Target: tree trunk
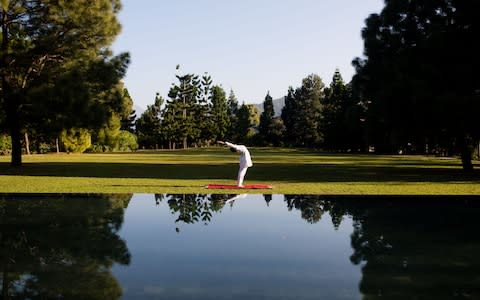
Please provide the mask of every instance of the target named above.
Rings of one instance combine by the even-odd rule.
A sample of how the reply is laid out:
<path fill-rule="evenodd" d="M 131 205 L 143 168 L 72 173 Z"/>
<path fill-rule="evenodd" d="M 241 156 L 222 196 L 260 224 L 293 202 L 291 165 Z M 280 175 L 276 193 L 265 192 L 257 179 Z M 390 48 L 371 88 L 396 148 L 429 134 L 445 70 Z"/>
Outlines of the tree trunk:
<path fill-rule="evenodd" d="M 468 145 L 467 138 L 462 136 L 459 140 L 459 146 L 461 154 L 462 166 L 464 171 L 473 171 L 472 156 L 472 152 L 470 146 Z"/>
<path fill-rule="evenodd" d="M 22 164 L 22 152 L 21 139 L 21 135 L 20 128 L 17 127 L 13 125 L 11 125 L 10 132 L 12 144 L 12 148 L 11 163 L 12 166 L 21 166 Z"/>
<path fill-rule="evenodd" d="M 18 113 L 17 114 L 18 108 L 18 104 L 14 100 L 10 99 L 6 99 L 7 101 L 6 120 L 9 127 L 9 131 L 11 138 L 12 145 L 11 166 L 22 166 L 22 146 L 21 140 L 22 140 L 20 123 Z"/>
<path fill-rule="evenodd" d="M 32 154 L 30 152 L 30 146 L 28 136 L 28 134 L 25 130 L 24 138 L 25 136 L 25 146 L 27 155 L 28 155 Z"/>
<path fill-rule="evenodd" d="M 6 119 L 12 143 L 12 147 L 11 166 L 21 166 L 22 162 L 21 151 L 21 132 L 20 123 L 18 119 L 18 114 L 19 106 L 18 102 L 15 102 L 16 99 L 12 99 L 10 84 L 7 79 L 7 74 L 5 70 L 7 65 L 7 56 L 6 54 L 9 47 L 9 29 L 7 25 L 7 15 L 6 11 L 2 11 L 2 35 L 0 63 L 0 77 L 2 88 L 2 98 L 6 114 Z"/>
<path fill-rule="evenodd" d="M 57 137 L 55 141 L 56 143 L 56 151 L 58 155 L 60 153 L 59 148 L 59 141 Z"/>

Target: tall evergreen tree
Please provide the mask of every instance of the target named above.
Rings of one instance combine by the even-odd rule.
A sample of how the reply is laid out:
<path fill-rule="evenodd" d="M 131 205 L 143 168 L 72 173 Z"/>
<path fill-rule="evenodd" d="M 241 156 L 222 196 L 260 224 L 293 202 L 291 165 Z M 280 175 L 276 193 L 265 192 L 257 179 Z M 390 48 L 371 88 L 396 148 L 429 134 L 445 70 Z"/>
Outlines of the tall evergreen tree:
<path fill-rule="evenodd" d="M 136 121 L 135 127 L 136 129 L 136 133 L 138 137 L 138 142 L 140 147 L 153 148 L 157 148 L 162 141 L 162 133 L 166 136 L 168 136 L 167 131 L 168 125 L 161 121 L 162 107 L 164 103 L 164 99 L 157 93 L 154 104 L 148 106 L 144 113 Z"/>
<path fill-rule="evenodd" d="M 200 128 L 196 122 L 197 120 L 198 104 L 197 102 L 200 91 L 200 81 L 198 75 L 192 74 L 187 74 L 182 76 L 176 74 L 176 77 L 179 81 L 179 83 L 171 88 L 168 95 L 170 99 L 167 105 L 171 111 L 175 113 L 174 117 L 176 122 L 179 124 L 179 137 L 182 141 L 184 149 L 188 148 L 188 140 L 195 141 L 200 136 L 201 132 Z"/>
<path fill-rule="evenodd" d="M 195 106 L 195 122 L 199 129 L 200 133 L 195 143 L 205 144 L 206 143 L 208 144 L 213 137 L 214 133 L 210 130 L 212 126 L 216 126 L 212 122 L 213 119 L 210 117 L 212 113 L 212 98 L 214 97 L 213 93 L 212 82 L 213 82 L 211 76 L 205 73 L 201 80 L 199 88 L 201 88 L 197 96 L 197 102 Z"/>
<path fill-rule="evenodd" d="M 123 54 L 113 59 L 108 48 L 121 29 L 116 17 L 120 9 L 120 0 L 97 0 L 93 6 L 91 1 L 84 0 L 74 1 L 55 1 L 12 0 L 1 2 L 0 13 L 1 41 L 0 50 L 0 109 L 5 116 L 12 140 L 12 165 L 18 166 L 22 164 L 21 147 L 22 131 L 29 126 L 40 126 L 31 123 L 30 118 L 34 115 L 42 114 L 43 118 L 51 117 L 70 124 L 65 124 L 64 128 L 100 125 L 108 118 L 111 111 L 116 109 L 122 97 L 109 97 L 106 93 L 124 75 L 128 61 L 128 55 Z M 64 114 L 64 118 L 58 118 L 58 114 Z"/>
<path fill-rule="evenodd" d="M 227 109 L 230 121 L 230 125 L 229 129 L 227 133 L 227 137 L 231 140 L 236 140 L 237 136 L 235 135 L 238 122 L 237 114 L 239 108 L 238 101 L 235 95 L 233 90 L 230 90 L 230 92 L 229 96 L 227 100 Z"/>
<path fill-rule="evenodd" d="M 210 118 L 212 120 L 210 129 L 213 139 L 225 140 L 224 139 L 230 126 L 230 121 L 228 113 L 226 96 L 224 90 L 219 86 L 217 85 L 212 88 L 212 96 L 211 100 L 212 106 Z"/>
<path fill-rule="evenodd" d="M 286 134 L 287 142 L 295 146 L 306 147 L 318 147 L 322 141 L 322 137 L 319 124 L 321 113 L 321 100 L 324 96 L 323 91 L 324 85 L 320 77 L 315 74 L 311 74 L 302 80 L 302 86 L 294 91 L 290 88 L 285 100 L 285 107 L 282 112 L 282 116 L 286 129 Z"/>
<path fill-rule="evenodd" d="M 295 91 L 293 87 L 289 87 L 287 94 L 285 97 L 285 105 L 282 109 L 281 118 L 285 127 L 284 143 L 290 146 L 295 144 L 296 135 L 294 126 L 298 117 L 300 112 L 297 108 L 297 104 L 296 100 Z"/>
<path fill-rule="evenodd" d="M 340 150 L 346 150 L 349 145 L 348 139 L 349 137 L 346 121 L 347 107 L 351 98 L 350 92 L 348 87 L 344 82 L 339 70 L 336 69 L 329 87 L 325 89 L 325 96 L 322 100 L 322 114 L 320 126 L 324 138 L 323 147 L 327 149 Z"/>
<path fill-rule="evenodd" d="M 251 127 L 250 111 L 248 107 L 244 102 L 240 107 L 237 112 L 237 118 L 238 122 L 236 128 L 235 137 L 236 135 L 236 141 L 239 143 L 246 143 L 250 127 Z"/>
<path fill-rule="evenodd" d="M 120 115 L 121 119 L 121 130 L 124 130 L 133 133 L 135 129 L 135 121 L 137 117 L 136 114 L 135 110 L 133 108 L 133 101 L 129 93 L 127 88 L 123 88 L 123 102 L 124 110 L 122 114 Z"/>
<path fill-rule="evenodd" d="M 274 139 L 273 134 L 274 116 L 275 114 L 273 104 L 273 99 L 268 92 L 263 103 L 263 107 L 264 109 L 260 116 L 259 132 L 261 136 L 263 141 L 268 145 L 272 144 Z"/>

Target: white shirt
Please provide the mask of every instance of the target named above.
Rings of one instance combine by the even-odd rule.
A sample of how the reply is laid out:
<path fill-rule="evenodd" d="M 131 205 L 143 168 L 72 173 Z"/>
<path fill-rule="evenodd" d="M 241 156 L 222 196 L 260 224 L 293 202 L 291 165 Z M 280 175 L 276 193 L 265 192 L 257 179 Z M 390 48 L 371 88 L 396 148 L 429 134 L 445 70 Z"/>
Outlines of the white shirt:
<path fill-rule="evenodd" d="M 246 146 L 242 145 L 238 145 L 227 142 L 225 142 L 226 145 L 234 149 L 238 152 L 241 153 L 240 158 L 240 167 L 245 167 L 243 166 L 251 167 L 253 166 L 253 162 L 252 162 L 250 154 Z"/>

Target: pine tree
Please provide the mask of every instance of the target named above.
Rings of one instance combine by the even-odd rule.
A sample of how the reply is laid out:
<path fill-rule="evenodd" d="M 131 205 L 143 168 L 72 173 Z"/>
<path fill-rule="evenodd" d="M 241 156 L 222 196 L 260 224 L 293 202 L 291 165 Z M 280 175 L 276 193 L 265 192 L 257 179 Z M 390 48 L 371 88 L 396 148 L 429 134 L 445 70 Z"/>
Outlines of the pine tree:
<path fill-rule="evenodd" d="M 209 143 L 212 138 L 214 138 L 211 129 L 214 124 L 212 124 L 213 119 L 210 117 L 212 113 L 212 100 L 213 96 L 212 80 L 211 76 L 205 73 L 201 80 L 199 88 L 201 88 L 197 96 L 197 102 L 195 106 L 195 122 L 199 129 L 200 133 L 198 137 L 194 142 L 201 144 Z"/>
<path fill-rule="evenodd" d="M 127 88 L 123 88 L 123 98 L 124 111 L 122 115 L 121 113 L 121 130 L 124 130 L 132 133 L 134 132 L 135 122 L 136 118 L 137 118 L 135 110 L 133 108 L 133 102 L 132 98 L 131 98 Z"/>
<path fill-rule="evenodd" d="M 235 95 L 233 90 L 230 90 L 230 92 L 229 96 L 227 100 L 227 109 L 230 122 L 230 124 L 229 128 L 227 132 L 227 136 L 229 140 L 237 140 L 236 130 L 238 123 L 238 118 L 237 116 L 239 108 L 237 99 Z"/>
<path fill-rule="evenodd" d="M 250 115 L 250 111 L 248 107 L 248 106 L 243 103 L 240 107 L 237 112 L 237 121 L 238 119 L 237 125 L 235 129 L 235 137 L 236 137 L 235 141 L 241 143 L 246 143 L 250 127 L 251 127 Z"/>
<path fill-rule="evenodd" d="M 315 74 L 311 74 L 302 80 L 302 86 L 294 90 L 290 87 L 285 100 L 285 106 L 282 112 L 282 118 L 286 131 L 286 142 L 291 145 L 303 147 L 318 147 L 322 141 L 322 135 L 320 131 L 321 104 L 321 100 L 324 96 L 323 91 L 324 85 L 320 77 Z"/>
<path fill-rule="evenodd" d="M 211 128 L 212 138 L 215 139 L 224 140 L 226 133 L 230 126 L 230 120 L 228 115 L 227 102 L 225 92 L 219 85 L 213 87 L 212 92 L 212 96 L 211 100 L 212 104 L 211 117 L 210 115 L 211 122 Z"/>
<path fill-rule="evenodd" d="M 261 136 L 263 140 L 267 145 L 271 145 L 273 142 L 273 132 L 274 116 L 275 114 L 273 104 L 273 99 L 268 92 L 263 103 L 263 107 L 264 109 L 260 117 L 259 131 Z"/>
<path fill-rule="evenodd" d="M 336 69 L 331 82 L 330 87 L 325 89 L 325 96 L 322 100 L 322 117 L 320 126 L 324 139 L 323 145 L 325 149 L 340 150 L 347 150 L 349 144 L 348 140 L 349 136 L 346 121 L 346 117 L 349 101 L 351 98 L 350 92 L 343 80 L 339 70 Z"/>
<path fill-rule="evenodd" d="M 188 74 L 181 76 L 176 74 L 176 78 L 180 81 L 178 85 L 174 85 L 170 90 L 168 95 L 170 100 L 167 104 L 168 107 L 173 114 L 174 121 L 178 123 L 179 127 L 179 137 L 182 141 L 184 149 L 188 148 L 188 139 L 195 142 L 200 136 L 201 130 L 196 121 L 198 120 L 198 95 L 200 91 L 200 81 L 198 75 L 192 74 Z"/>
<path fill-rule="evenodd" d="M 101 126 L 109 117 L 109 113 L 113 110 L 118 112 L 117 107 L 121 97 L 113 97 L 109 92 L 124 75 L 129 59 L 127 53 L 112 58 L 109 46 L 121 29 L 116 17 L 120 9 L 120 0 L 97 0 L 94 5 L 88 0 L 68 1 L 24 1 L 13 0 L 1 2 L 0 13 L 0 24 L 2 35 L 0 50 L 0 109 L 6 117 L 6 121 L 12 140 L 12 165 L 17 166 L 22 164 L 21 147 L 22 132 L 25 128 L 39 126 L 31 119 L 53 119 L 64 128 Z"/>
<path fill-rule="evenodd" d="M 296 136 L 295 129 L 294 125 L 299 114 L 299 109 L 298 111 L 297 106 L 295 91 L 293 87 L 289 87 L 287 94 L 285 97 L 285 105 L 282 109 L 281 118 L 285 127 L 284 143 L 290 146 L 294 145 Z"/>
<path fill-rule="evenodd" d="M 155 102 L 153 105 L 149 105 L 145 111 L 138 119 L 135 124 L 136 132 L 138 138 L 138 142 L 140 147 L 149 148 L 158 148 L 158 144 L 162 142 L 162 135 L 166 140 L 168 136 L 168 125 L 164 124 L 167 122 L 161 120 L 162 110 L 162 106 L 164 103 L 164 99 L 157 93 L 155 98 Z"/>

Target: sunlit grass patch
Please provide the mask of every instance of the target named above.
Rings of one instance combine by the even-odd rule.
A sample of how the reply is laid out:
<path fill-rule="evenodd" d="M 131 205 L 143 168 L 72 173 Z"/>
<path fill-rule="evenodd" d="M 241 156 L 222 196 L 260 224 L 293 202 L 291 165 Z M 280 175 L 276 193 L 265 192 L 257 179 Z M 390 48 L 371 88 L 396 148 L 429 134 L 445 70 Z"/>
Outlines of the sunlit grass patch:
<path fill-rule="evenodd" d="M 23 156 L 24 165 L 18 169 L 9 165 L 10 157 L 0 156 L 0 192 L 49 192 L 162 193 L 232 193 L 225 190 L 206 190 L 205 186 L 210 183 L 234 184 L 238 168 L 238 155 L 220 147 L 181 150 L 140 151 L 133 153 L 123 153 L 51 154 Z M 446 159 L 422 156 L 401 156 L 323 153 L 318 151 L 301 149 L 267 148 L 250 148 L 255 165 L 247 171 L 246 183 L 259 183 L 273 185 L 273 190 L 246 190 L 251 193 L 310 194 L 397 194 L 401 195 L 420 194 L 480 194 L 480 176 L 478 172 L 468 173 L 463 172 L 460 161 L 456 159 Z M 480 165 L 475 161 L 475 168 Z"/>

